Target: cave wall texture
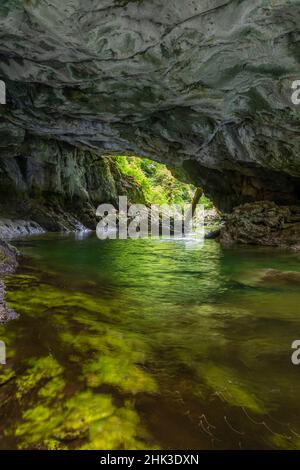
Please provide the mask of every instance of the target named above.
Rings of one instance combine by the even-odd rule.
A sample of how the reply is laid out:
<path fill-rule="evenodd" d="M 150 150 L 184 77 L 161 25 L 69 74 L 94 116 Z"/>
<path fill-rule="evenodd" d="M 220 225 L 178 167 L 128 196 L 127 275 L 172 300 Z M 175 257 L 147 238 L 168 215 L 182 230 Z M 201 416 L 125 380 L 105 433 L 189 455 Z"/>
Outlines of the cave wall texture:
<path fill-rule="evenodd" d="M 2 205 L 6 207 L 14 202 L 17 211 L 34 213 L 39 200 L 79 207 L 87 225 L 92 209 L 98 202 L 114 198 L 117 191 L 109 165 L 101 156 L 125 153 L 148 157 L 171 165 L 182 177 L 202 187 L 222 210 L 229 211 L 236 205 L 257 200 L 271 200 L 280 204 L 300 204 L 300 145 L 299 108 L 291 102 L 291 83 L 300 78 L 300 1 L 291 0 L 0 0 L 0 77 L 7 85 L 7 104 L 0 107 L 0 190 Z M 35 218 L 40 222 L 43 218 L 40 213 Z"/>

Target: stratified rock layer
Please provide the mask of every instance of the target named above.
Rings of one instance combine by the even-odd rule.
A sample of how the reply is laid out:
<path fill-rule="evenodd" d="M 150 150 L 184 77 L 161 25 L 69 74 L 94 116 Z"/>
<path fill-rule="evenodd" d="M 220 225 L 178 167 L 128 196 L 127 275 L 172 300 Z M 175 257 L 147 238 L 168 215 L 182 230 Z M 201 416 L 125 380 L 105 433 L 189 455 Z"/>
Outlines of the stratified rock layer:
<path fill-rule="evenodd" d="M 212 197 L 218 207 L 227 211 L 240 204 L 260 200 L 271 200 L 281 204 L 300 204 L 300 141 L 299 108 L 291 102 L 292 81 L 300 78 L 299 56 L 300 6 L 298 0 L 100 0 L 4 0 L 0 6 L 0 75 L 7 83 L 7 106 L 0 106 L 0 185 L 6 195 L 9 187 L 16 193 L 59 199 L 58 207 L 80 206 L 84 224 L 89 223 L 95 203 L 107 196 L 97 175 L 100 156 L 126 152 L 159 160 L 177 168 L 181 176 L 204 188 L 207 195 Z"/>

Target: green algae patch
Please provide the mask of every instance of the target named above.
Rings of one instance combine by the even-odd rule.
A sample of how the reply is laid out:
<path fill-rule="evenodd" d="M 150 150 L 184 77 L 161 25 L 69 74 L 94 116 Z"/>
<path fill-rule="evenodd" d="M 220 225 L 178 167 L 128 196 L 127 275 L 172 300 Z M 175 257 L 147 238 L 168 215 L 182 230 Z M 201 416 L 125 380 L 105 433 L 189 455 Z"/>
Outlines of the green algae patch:
<path fill-rule="evenodd" d="M 29 279 L 29 276 L 23 277 L 17 276 L 16 282 L 20 282 L 21 284 L 16 286 L 12 284 L 7 285 L 8 291 L 7 300 L 12 307 L 17 311 L 29 315 L 35 315 L 33 316 L 44 314 L 45 310 L 47 310 L 56 306 L 64 305 L 65 300 L 69 298 L 68 293 L 61 291 L 61 290 L 45 284 L 39 284 L 36 286 L 33 278 Z M 31 295 L 27 295 L 29 291 Z"/>
<path fill-rule="evenodd" d="M 95 388 L 104 385 L 109 385 L 117 388 L 122 392 L 135 394 L 140 392 L 155 393 L 158 389 L 156 382 L 143 368 L 149 350 L 147 344 L 135 335 L 126 331 L 118 331 L 106 324 L 98 320 L 94 320 L 89 318 L 89 330 L 76 334 L 69 330 L 60 332 L 60 339 L 73 351 L 69 356 L 70 363 L 83 363 L 81 379 L 86 382 L 88 386 Z M 88 352 L 92 360 L 83 359 L 83 354 L 85 358 Z"/>
<path fill-rule="evenodd" d="M 66 413 L 68 417 L 65 423 L 68 426 L 76 426 L 80 422 L 88 424 L 96 420 L 107 418 L 108 416 L 112 415 L 115 409 L 112 403 L 112 398 L 110 395 L 93 393 L 89 391 L 85 391 L 69 399 L 65 404 Z"/>
<path fill-rule="evenodd" d="M 13 294 L 14 292 L 15 294 L 15 290 L 18 291 L 26 290 L 26 289 L 38 286 L 40 285 L 40 282 L 37 276 L 33 275 L 25 274 L 15 274 L 12 276 L 7 276 L 5 279 L 6 283 L 9 288 L 14 290 Z"/>
<path fill-rule="evenodd" d="M 11 369 L 4 366 L 0 366 L 0 386 L 5 384 L 15 377 L 15 373 L 14 370 Z"/>
<path fill-rule="evenodd" d="M 271 437 L 271 443 L 277 447 L 277 448 L 287 450 L 299 450 L 300 448 L 300 436 L 288 436 L 276 433 Z"/>
<path fill-rule="evenodd" d="M 105 394 L 98 394 L 87 391 L 76 395 L 62 403 L 61 415 L 65 418 L 61 422 L 60 426 L 53 430 L 53 434 L 55 438 L 61 441 L 73 441 L 79 439 L 88 438 L 88 432 L 91 424 L 96 421 L 104 420 L 110 416 L 115 412 L 115 408 L 112 402 L 112 396 Z"/>
<path fill-rule="evenodd" d="M 35 389 L 35 388 L 42 380 L 51 379 L 63 373 L 63 368 L 59 364 L 51 355 L 46 357 L 36 358 L 31 358 L 28 362 L 29 367 L 24 374 L 17 378 L 16 382 L 17 388 L 16 397 L 20 399 L 29 392 Z"/>
<path fill-rule="evenodd" d="M 116 449 L 135 450 L 144 450 L 150 447 L 145 444 L 145 441 L 149 441 L 149 437 L 140 424 L 140 420 L 136 411 L 132 408 L 130 404 L 126 404 L 125 407 L 120 408 L 111 416 L 106 420 L 102 420 L 93 422 L 89 430 L 89 442 L 81 447 L 82 450 L 97 450 L 101 449 L 106 450 Z"/>
<path fill-rule="evenodd" d="M 238 438 L 246 448 L 262 445 L 279 448 L 299 448 L 296 414 L 299 392 L 297 371 L 287 360 L 292 339 L 299 325 L 299 295 L 297 289 L 289 289 L 284 297 L 281 289 L 251 287 L 233 278 L 236 272 L 250 272 L 252 266 L 252 253 L 245 253 L 247 264 L 241 270 L 241 255 L 235 268 L 233 261 L 234 253 L 218 248 L 204 252 L 204 260 L 199 250 L 175 250 L 175 243 L 158 243 L 148 249 L 146 243 L 132 245 L 103 243 L 100 248 L 92 239 L 86 253 L 86 262 L 81 250 L 77 262 L 78 242 L 69 250 L 66 242 L 60 242 L 56 258 L 59 262 L 63 260 L 66 277 L 58 270 L 57 279 L 38 270 L 20 277 L 8 276 L 7 289 L 10 302 L 20 314 L 20 320 L 3 325 L 2 338 L 6 344 L 9 358 L 7 367 L 0 368 L 1 400 L 1 422 L 2 446 L 23 449 L 155 449 L 156 438 L 163 448 L 178 445 L 179 438 L 186 447 L 190 438 L 202 447 L 203 435 L 199 432 L 203 412 L 212 427 L 203 426 L 216 437 L 216 445 L 236 447 Z M 279 266 L 260 255 L 256 265 L 296 271 L 298 258 L 290 265 L 290 258 Z M 43 248 L 46 261 L 38 260 L 48 273 L 52 265 L 52 254 L 47 245 Z M 165 437 L 161 436 L 167 422 L 175 428 Z M 83 262 L 85 269 L 82 284 L 79 269 Z M 184 428 L 186 419 L 196 426 Z M 139 267 L 145 262 L 144 277 Z M 234 430 L 245 433 L 240 438 Z M 75 272 L 73 283 L 70 268 Z"/>
<path fill-rule="evenodd" d="M 63 444 L 59 441 L 55 439 L 45 439 L 43 445 L 44 443 L 44 448 L 47 450 L 68 450 L 67 446 Z"/>
<path fill-rule="evenodd" d="M 224 367 L 219 367 L 206 363 L 200 369 L 200 375 L 213 392 L 214 393 L 219 395 L 222 400 L 226 401 L 229 405 L 234 406 L 243 407 L 257 414 L 264 414 L 265 410 L 253 394 L 249 391 L 250 387 L 249 383 L 244 383 L 234 370 Z"/>
<path fill-rule="evenodd" d="M 157 391 L 156 381 L 142 368 L 149 350 L 146 342 L 137 335 L 125 329 L 121 330 L 110 324 L 111 320 L 111 307 L 107 302 L 84 293 L 69 292 L 48 284 L 40 283 L 34 276 L 24 275 L 10 282 L 10 303 L 26 317 L 34 318 L 43 327 L 50 319 L 55 325 L 54 334 L 64 348 L 67 363 L 62 365 L 53 356 L 31 357 L 25 360 L 23 372 L 16 377 L 14 393 L 23 409 L 22 415 L 15 423 L 10 432 L 17 440 L 17 444 L 20 449 L 35 448 L 39 449 L 98 448 L 146 448 L 142 437 L 147 435 L 140 426 L 138 413 L 129 405 L 118 407 L 114 404 L 112 395 L 100 393 L 95 388 L 104 385 L 109 385 L 124 393 L 136 394 L 141 392 L 152 393 Z M 68 387 L 69 382 L 65 376 L 67 364 L 75 368 L 78 374 L 74 379 L 74 387 Z M 86 391 L 78 392 L 84 382 L 87 387 Z M 75 388 L 77 392 L 70 396 L 70 391 Z"/>
<path fill-rule="evenodd" d="M 59 376 L 55 377 L 47 382 L 44 386 L 39 389 L 38 394 L 39 397 L 42 398 L 49 400 L 61 398 L 63 397 L 63 392 L 66 384 L 63 378 Z"/>
<path fill-rule="evenodd" d="M 146 356 L 149 351 L 147 344 L 136 335 L 125 330 L 120 331 L 96 318 L 97 319 L 89 319 L 88 328 L 80 331 L 78 335 L 75 328 L 74 331 L 70 328 L 68 330 L 60 332 L 60 339 L 75 351 L 78 353 L 95 352 L 99 352 L 108 354 L 125 355 L 130 356 L 133 361 L 144 361 Z M 82 325 L 79 321 L 77 326 L 81 327 Z M 78 322 L 77 318 L 74 319 Z"/>
<path fill-rule="evenodd" d="M 40 405 L 26 410 L 22 416 L 23 420 L 15 430 L 15 436 L 20 439 L 19 448 L 40 448 L 55 449 L 70 448 L 95 449 L 119 449 L 124 448 L 145 449 L 146 445 L 142 441 L 148 436 L 140 425 L 139 416 L 128 402 L 124 407 L 116 408 L 110 395 L 94 393 L 87 391 L 75 395 L 68 399 L 60 401 L 53 406 Z"/>
<path fill-rule="evenodd" d="M 94 387 L 98 387 L 104 384 L 113 386 L 119 388 L 121 391 L 136 394 L 140 392 L 144 392 L 153 393 L 157 392 L 157 387 L 156 383 L 152 377 L 139 367 L 130 361 L 126 356 L 120 357 L 107 356 L 103 355 L 93 361 L 92 361 L 83 367 L 84 378 L 89 386 Z"/>
<path fill-rule="evenodd" d="M 22 437 L 21 447 L 26 448 L 38 445 L 44 445 L 52 440 L 57 442 L 72 441 L 84 437 L 89 429 L 89 425 L 94 421 L 103 419 L 109 416 L 114 412 L 114 408 L 111 397 L 107 395 L 95 394 L 84 392 L 73 396 L 68 400 L 60 401 L 53 406 L 39 405 L 35 407 L 27 409 L 23 414 L 23 422 L 19 424 L 15 431 L 16 437 Z"/>
<path fill-rule="evenodd" d="M 87 312 L 98 314 L 107 318 L 110 314 L 111 310 L 101 299 L 95 299 L 88 294 L 65 290 L 52 286 L 52 285 L 39 282 L 37 277 L 28 275 L 16 275 L 9 278 L 7 285 L 7 300 L 10 306 L 18 312 L 25 313 L 29 315 L 45 315 L 45 312 L 53 314 L 57 308 L 60 310 L 60 317 L 62 313 L 66 316 L 72 314 L 72 318 L 88 326 L 90 321 L 86 316 Z M 67 318 L 63 321 L 67 323 Z M 30 295 L 27 294 L 30 290 Z"/>
<path fill-rule="evenodd" d="M 25 448 L 34 446 L 34 444 L 43 443 L 45 439 L 50 438 L 53 431 L 56 427 L 58 427 L 61 421 L 61 417 L 58 413 L 54 413 L 52 408 L 42 405 L 38 405 L 33 408 L 26 409 L 23 414 L 23 420 L 25 421 L 18 425 L 15 431 L 15 437 L 22 437 L 22 442 L 19 446 L 19 448 Z"/>

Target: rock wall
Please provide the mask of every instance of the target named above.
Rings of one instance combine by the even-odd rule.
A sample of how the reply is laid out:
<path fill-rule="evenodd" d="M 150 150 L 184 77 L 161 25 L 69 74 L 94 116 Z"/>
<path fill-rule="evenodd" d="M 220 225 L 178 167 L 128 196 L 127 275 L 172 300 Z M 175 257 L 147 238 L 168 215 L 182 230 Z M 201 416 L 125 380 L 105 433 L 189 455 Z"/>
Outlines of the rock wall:
<path fill-rule="evenodd" d="M 7 154 L 3 151 L 0 161 L 0 215 L 13 219 L 20 218 L 32 220 L 41 225 L 44 229 L 52 231 L 58 230 L 95 229 L 96 225 L 95 208 L 102 202 L 117 204 L 118 194 L 127 194 L 130 198 L 138 188 L 132 187 L 131 182 L 120 175 L 112 159 L 102 157 L 90 151 L 77 148 L 67 143 L 27 135 L 19 149 L 20 154 Z M 5 227 L 5 220 L 2 219 L 1 226 Z M 20 231 L 15 229 L 16 234 Z"/>
<path fill-rule="evenodd" d="M 18 252 L 15 248 L 5 242 L 0 240 L 0 276 L 11 273 L 17 268 L 18 262 L 17 260 Z M 0 323 L 16 318 L 17 316 L 16 312 L 9 308 L 5 301 L 5 286 L 3 281 L 0 277 Z"/>
<path fill-rule="evenodd" d="M 21 215 L 29 210 L 46 229 L 74 225 L 77 218 L 85 225 L 91 225 L 94 202 L 115 197 L 115 188 L 107 165 L 100 156 L 124 152 L 152 158 L 174 167 L 181 177 L 202 187 L 222 210 L 229 211 L 236 205 L 259 200 L 270 200 L 280 204 L 300 204 L 300 147 L 299 108 L 291 103 L 291 85 L 293 80 L 300 79 L 299 54 L 300 5 L 298 0 L 67 0 L 2 0 L 0 7 L 0 76 L 7 84 L 7 106 L 0 106 L 0 181 L 1 199 Z M 70 220 L 63 222 L 61 216 L 68 208 Z"/>
<path fill-rule="evenodd" d="M 233 212 L 226 217 L 226 224 L 221 230 L 220 241 L 225 246 L 229 246 L 233 244 L 248 244 L 287 248 L 296 251 L 300 251 L 300 206 L 280 206 L 268 201 L 261 201 L 256 203 L 248 203 L 235 208 Z"/>

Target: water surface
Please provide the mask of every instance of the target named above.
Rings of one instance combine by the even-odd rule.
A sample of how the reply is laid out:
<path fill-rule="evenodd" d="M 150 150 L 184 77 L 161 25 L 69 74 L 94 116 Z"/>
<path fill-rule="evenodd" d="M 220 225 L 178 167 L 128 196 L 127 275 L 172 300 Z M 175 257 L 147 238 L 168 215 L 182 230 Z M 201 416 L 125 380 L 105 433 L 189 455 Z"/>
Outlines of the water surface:
<path fill-rule="evenodd" d="M 258 248 L 222 249 L 215 241 L 206 241 L 204 248 L 195 240 L 114 240 L 100 241 L 93 235 L 80 239 L 72 235 L 49 235 L 22 240 L 20 248 L 27 256 L 16 275 L 6 278 L 8 299 L 11 306 L 20 313 L 19 319 L 0 327 L 0 337 L 7 345 L 7 365 L 0 368 L 0 448 L 77 449 L 157 449 L 300 448 L 300 368 L 291 364 L 291 343 L 300 336 L 300 284 L 297 276 L 265 276 L 266 269 L 299 272 L 299 255 L 277 250 Z"/>

